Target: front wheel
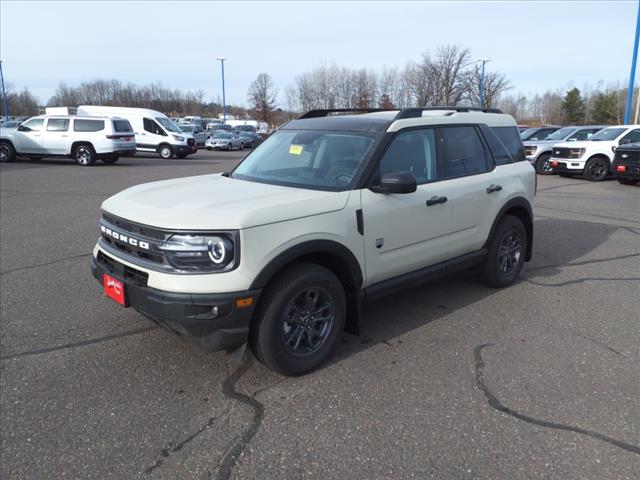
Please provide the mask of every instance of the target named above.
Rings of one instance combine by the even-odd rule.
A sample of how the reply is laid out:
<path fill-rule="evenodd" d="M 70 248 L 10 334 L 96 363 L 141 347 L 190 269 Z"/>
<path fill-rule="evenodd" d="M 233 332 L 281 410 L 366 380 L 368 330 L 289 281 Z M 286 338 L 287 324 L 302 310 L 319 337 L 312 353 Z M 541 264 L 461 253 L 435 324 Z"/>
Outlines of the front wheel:
<path fill-rule="evenodd" d="M 483 282 L 493 287 L 505 287 L 511 285 L 517 278 L 522 268 L 527 249 L 527 235 L 522 221 L 517 217 L 510 215 L 505 215 L 500 221 L 489 244 L 487 256 L 482 267 L 481 276 Z"/>
<path fill-rule="evenodd" d="M 11 162 L 15 160 L 16 154 L 15 150 L 11 144 L 7 142 L 2 142 L 0 145 L 0 162 Z"/>
<path fill-rule="evenodd" d="M 230 151 L 232 151 L 232 145 L 230 142 L 227 146 L 227 150 Z"/>
<path fill-rule="evenodd" d="M 95 152 L 91 146 L 87 144 L 82 144 L 77 146 L 76 146 L 73 152 L 73 156 L 77 164 L 81 166 L 89 166 L 95 163 L 96 159 L 95 156 Z"/>
<path fill-rule="evenodd" d="M 164 159 L 171 159 L 173 156 L 173 149 L 168 145 L 162 145 L 159 149 L 158 153 L 159 153 L 160 157 Z"/>
<path fill-rule="evenodd" d="M 272 280 L 267 287 L 261 300 L 251 329 L 250 338 L 251 347 L 260 361 L 270 368 L 285 375 L 302 375 L 315 369 L 327 359 L 335 346 L 344 327 L 346 315 L 346 299 L 344 290 L 340 281 L 331 271 L 317 264 L 300 262 L 288 266 Z"/>
<path fill-rule="evenodd" d="M 543 154 L 537 159 L 535 167 L 537 173 L 541 175 L 549 175 L 553 174 L 553 169 L 551 166 L 550 161 L 551 155 L 547 154 Z"/>
<path fill-rule="evenodd" d="M 605 180 L 608 174 L 609 166 L 607 161 L 601 158 L 593 158 L 589 159 L 585 166 L 583 174 L 584 178 L 593 181 L 600 181 Z"/>

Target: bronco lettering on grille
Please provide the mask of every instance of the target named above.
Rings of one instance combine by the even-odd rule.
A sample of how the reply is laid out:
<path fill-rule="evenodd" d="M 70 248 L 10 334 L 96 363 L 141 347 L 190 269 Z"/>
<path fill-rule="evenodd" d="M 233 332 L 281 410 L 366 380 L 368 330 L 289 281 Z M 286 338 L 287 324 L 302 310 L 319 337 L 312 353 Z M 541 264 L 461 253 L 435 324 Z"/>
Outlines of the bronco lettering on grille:
<path fill-rule="evenodd" d="M 148 242 L 142 241 L 119 232 L 113 230 L 100 224 L 100 229 L 102 233 L 122 243 L 128 244 L 142 249 L 149 250 L 150 246 Z"/>

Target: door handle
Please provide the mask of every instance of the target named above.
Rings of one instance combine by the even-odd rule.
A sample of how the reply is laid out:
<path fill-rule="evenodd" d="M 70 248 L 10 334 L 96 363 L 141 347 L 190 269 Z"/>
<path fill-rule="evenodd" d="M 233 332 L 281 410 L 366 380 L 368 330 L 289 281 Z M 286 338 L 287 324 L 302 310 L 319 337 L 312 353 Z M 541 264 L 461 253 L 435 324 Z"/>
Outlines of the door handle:
<path fill-rule="evenodd" d="M 491 194 L 489 193 L 497 192 L 502 190 L 502 186 L 500 185 L 491 184 L 486 190 L 486 193 Z"/>
<path fill-rule="evenodd" d="M 70 135 L 66 134 L 62 134 L 61 137 L 67 137 Z"/>
<path fill-rule="evenodd" d="M 426 206 L 431 206 L 444 203 L 448 200 L 446 196 L 434 196 L 426 201 Z"/>

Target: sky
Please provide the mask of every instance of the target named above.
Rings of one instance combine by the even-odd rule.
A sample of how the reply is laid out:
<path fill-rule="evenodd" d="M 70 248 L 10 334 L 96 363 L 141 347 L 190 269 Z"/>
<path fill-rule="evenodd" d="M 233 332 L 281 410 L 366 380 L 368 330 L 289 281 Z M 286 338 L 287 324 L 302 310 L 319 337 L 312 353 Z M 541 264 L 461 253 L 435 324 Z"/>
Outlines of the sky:
<path fill-rule="evenodd" d="M 71 85 L 100 78 L 143 84 L 159 82 L 170 88 L 205 90 L 207 100 L 221 99 L 220 57 L 225 57 L 225 82 L 227 103 L 245 106 L 248 85 L 262 72 L 269 73 L 278 87 L 283 107 L 285 87 L 294 82 L 297 75 L 326 63 L 379 70 L 384 66 L 403 67 L 408 60 L 419 60 L 422 53 L 444 44 L 455 44 L 470 48 L 474 59 L 489 58 L 488 69 L 504 73 L 514 86 L 512 93 L 534 94 L 550 89 L 620 81 L 625 87 L 629 79 L 638 2 L 605 0 L 588 2 L 484 1 L 413 2 L 391 1 L 355 1 L 351 2 L 241 1 L 228 2 L 196 1 L 58 1 L 48 2 L 0 0 L 0 51 L 5 79 L 17 89 L 29 88 L 44 105 L 61 81 Z"/>

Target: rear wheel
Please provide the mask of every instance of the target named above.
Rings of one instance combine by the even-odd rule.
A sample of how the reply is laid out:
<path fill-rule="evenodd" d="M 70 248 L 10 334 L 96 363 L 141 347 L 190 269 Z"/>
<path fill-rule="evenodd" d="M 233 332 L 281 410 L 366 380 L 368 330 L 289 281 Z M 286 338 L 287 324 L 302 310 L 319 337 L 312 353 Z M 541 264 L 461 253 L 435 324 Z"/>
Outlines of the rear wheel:
<path fill-rule="evenodd" d="M 104 157 L 102 158 L 102 162 L 106 164 L 112 164 L 116 163 L 119 159 L 119 157 L 117 156 L 113 156 L 109 157 Z"/>
<path fill-rule="evenodd" d="M 618 178 L 618 182 L 623 185 L 637 185 L 640 180 L 636 179 Z"/>
<path fill-rule="evenodd" d="M 584 178 L 593 181 L 601 181 L 607 178 L 609 168 L 609 164 L 605 159 L 598 157 L 595 158 L 592 158 L 587 161 L 583 174 Z"/>
<path fill-rule="evenodd" d="M 244 147 L 244 145 L 242 142 L 239 147 L 239 151 L 242 151 Z"/>
<path fill-rule="evenodd" d="M 158 152 L 161 158 L 166 159 L 171 159 L 173 156 L 173 150 L 170 145 L 160 145 Z"/>
<path fill-rule="evenodd" d="M 260 361 L 273 370 L 286 375 L 299 375 L 307 373 L 316 368 L 326 360 L 335 346 L 344 327 L 346 315 L 346 298 L 341 282 L 331 271 L 317 264 L 300 262 L 292 264 L 281 272 L 269 283 L 262 297 L 251 329 L 250 338 L 251 347 Z"/>
<path fill-rule="evenodd" d="M 227 148 L 228 151 L 232 151 L 232 144 L 230 143 L 228 143 Z"/>
<path fill-rule="evenodd" d="M 8 142 L 2 142 L 0 145 L 0 162 L 11 162 L 15 160 L 16 154 L 15 150 L 12 145 Z"/>
<path fill-rule="evenodd" d="M 551 155 L 549 154 L 544 154 L 539 156 L 535 166 L 536 172 L 541 175 L 549 175 L 553 174 L 553 169 L 550 164 L 549 159 L 550 161 Z"/>
<path fill-rule="evenodd" d="M 505 287 L 511 285 L 517 278 L 522 268 L 527 248 L 527 238 L 526 231 L 522 222 L 519 218 L 511 215 L 505 215 L 501 220 L 494 233 L 488 247 L 487 257 L 482 267 L 481 278 L 486 284 L 495 287 Z"/>
<path fill-rule="evenodd" d="M 89 166 L 95 163 L 96 159 L 95 151 L 91 145 L 87 144 L 80 144 L 75 147 L 73 153 L 73 157 L 78 165 L 83 166 Z"/>

